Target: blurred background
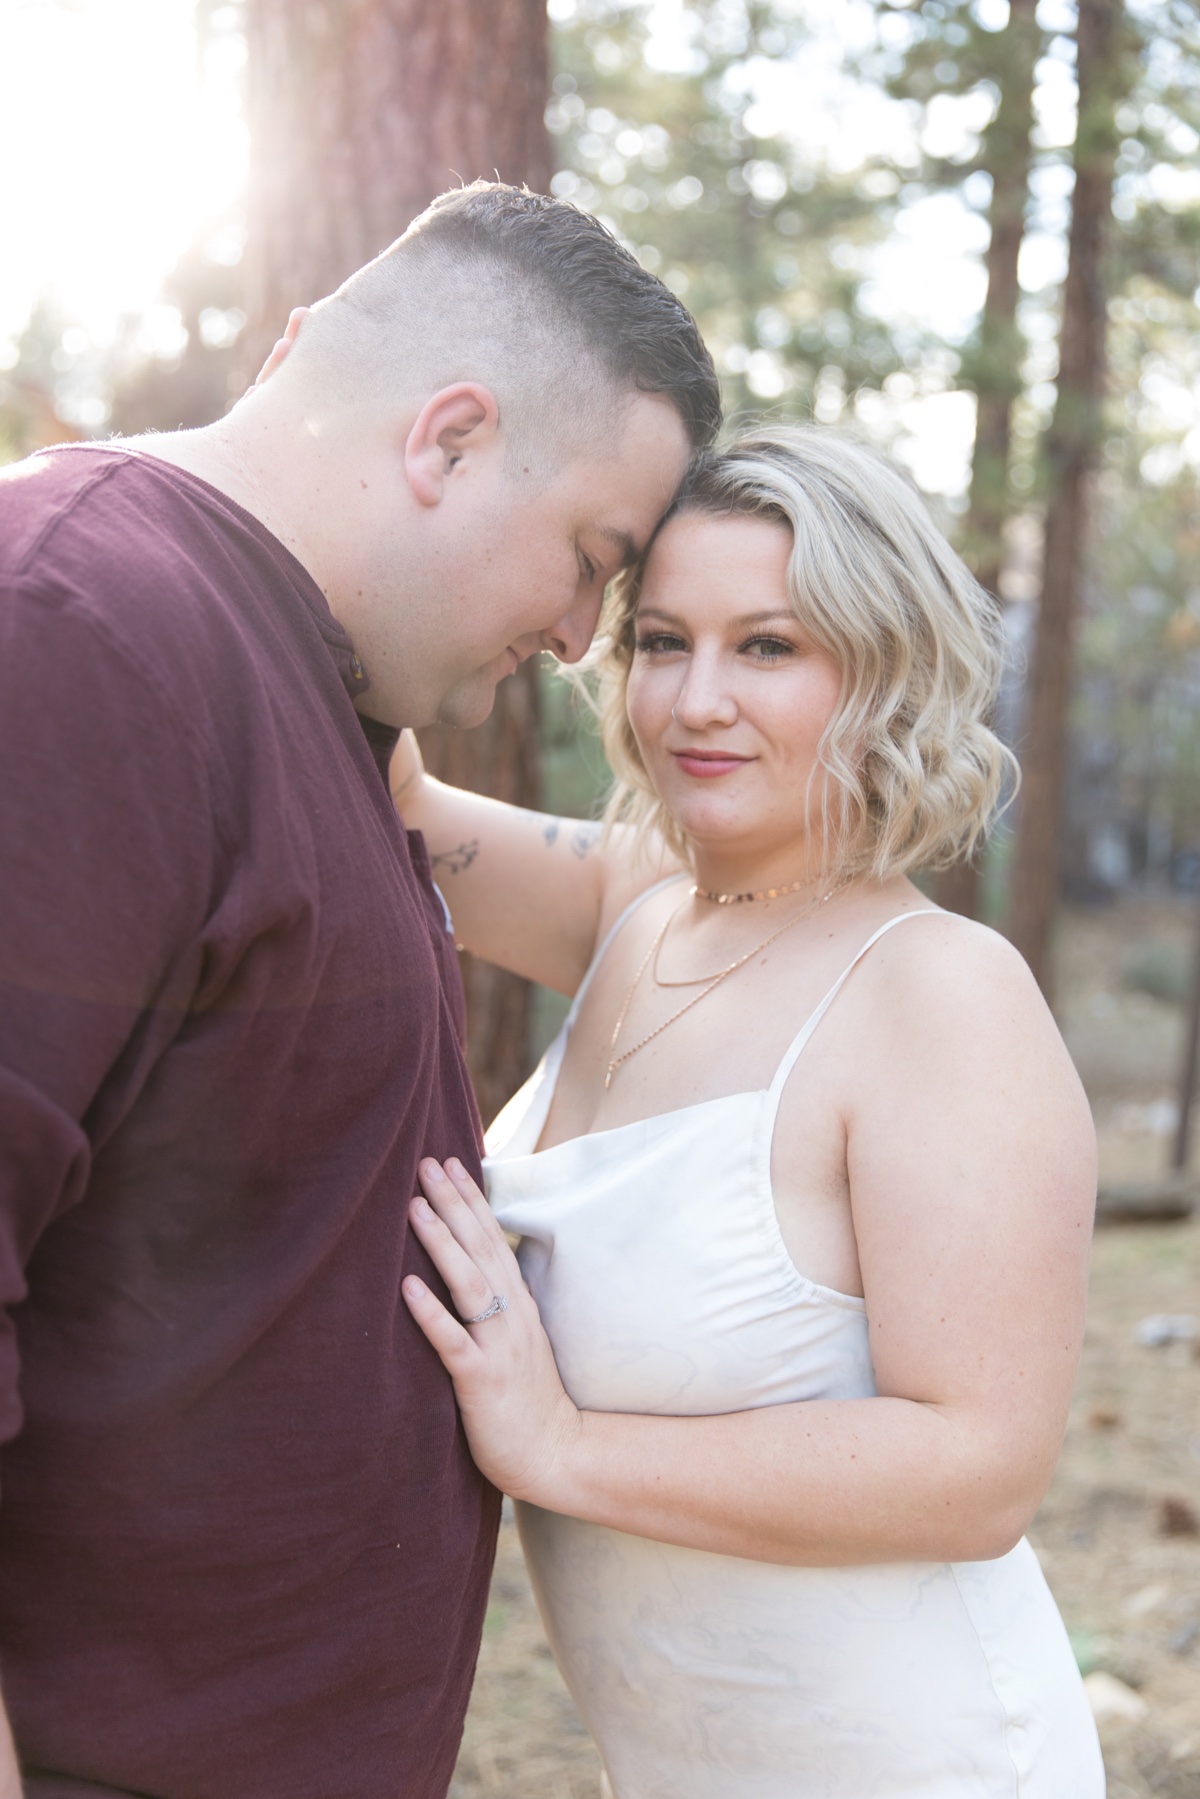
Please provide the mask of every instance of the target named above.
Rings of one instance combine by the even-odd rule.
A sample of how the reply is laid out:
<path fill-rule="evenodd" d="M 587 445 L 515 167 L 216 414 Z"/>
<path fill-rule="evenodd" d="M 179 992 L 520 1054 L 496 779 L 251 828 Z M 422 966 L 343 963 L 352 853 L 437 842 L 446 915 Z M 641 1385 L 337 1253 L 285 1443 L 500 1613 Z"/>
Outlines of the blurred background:
<path fill-rule="evenodd" d="M 1102 1146 L 1102 1202 L 1087 1353 L 1063 1464 L 1033 1534 L 1100 1715 L 1113 1796 L 1200 1799 L 1200 1270 L 1190 1138 L 1200 987 L 1200 0 L 132 0 L 129 0 L 0 0 L 0 461 L 59 441 L 200 424 L 219 416 L 247 385 L 292 307 L 318 298 L 395 237 L 433 195 L 462 177 L 525 181 L 596 212 L 694 311 L 721 370 L 730 420 L 810 418 L 849 426 L 895 453 L 1003 610 L 1009 665 L 997 724 L 1023 760 L 1024 788 L 979 864 L 930 878 L 935 897 L 1010 934 L 1051 999 L 1090 1096 Z M 552 1667 L 506 1527 L 475 1700 L 454 1794 L 596 1799 L 596 1759 Z M 605 772 L 589 726 L 552 670 L 526 666 L 478 733 L 427 737 L 427 758 L 451 778 L 554 811 L 588 813 L 602 800 Z M 485 1117 L 516 1087 L 562 1014 L 556 998 L 477 965 L 467 968 L 473 1069 Z"/>

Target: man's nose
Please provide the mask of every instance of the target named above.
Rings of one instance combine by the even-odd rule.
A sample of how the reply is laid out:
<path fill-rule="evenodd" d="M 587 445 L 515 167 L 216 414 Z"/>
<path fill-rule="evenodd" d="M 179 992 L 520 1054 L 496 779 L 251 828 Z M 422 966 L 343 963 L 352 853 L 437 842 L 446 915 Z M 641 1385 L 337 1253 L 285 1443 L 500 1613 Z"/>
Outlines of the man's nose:
<path fill-rule="evenodd" d="M 598 592 L 595 583 L 581 581 L 571 606 L 561 619 L 542 633 L 543 645 L 561 662 L 571 664 L 580 661 L 590 645 L 596 629 L 604 593 Z"/>

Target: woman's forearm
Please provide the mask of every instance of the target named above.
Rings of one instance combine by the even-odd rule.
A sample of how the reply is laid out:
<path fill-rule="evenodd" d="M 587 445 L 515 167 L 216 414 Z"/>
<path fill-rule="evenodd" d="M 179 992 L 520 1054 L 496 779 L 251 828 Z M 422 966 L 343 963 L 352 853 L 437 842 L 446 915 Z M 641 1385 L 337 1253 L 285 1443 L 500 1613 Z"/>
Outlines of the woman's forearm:
<path fill-rule="evenodd" d="M 788 1565 L 843 1565 L 904 1560 L 980 1560 L 1006 1553 L 1025 1530 L 1052 1471 L 1053 1456 L 1005 1453 L 944 1409 L 898 1398 L 873 1398 L 774 1406 L 719 1417 L 677 1418 L 581 1412 L 577 1429 L 565 1433 L 560 1453 L 517 1497 L 597 1524 L 688 1547 Z"/>
<path fill-rule="evenodd" d="M 599 827 L 582 821 L 563 821 L 444 783 L 426 773 L 414 735 L 406 730 L 399 739 L 388 776 L 393 802 L 406 828 L 424 834 L 433 874 L 445 897 L 460 945 L 486 960 L 569 994 L 576 989 L 594 947 L 604 879 L 598 852 Z"/>
<path fill-rule="evenodd" d="M 419 1169 L 424 1195 L 409 1208 L 413 1227 L 448 1284 L 460 1319 L 486 1314 L 492 1294 L 508 1297 L 503 1318 L 481 1322 L 473 1335 L 416 1279 L 403 1282 L 404 1297 L 453 1378 L 472 1454 L 486 1476 L 515 1498 L 618 1530 L 687 1547 L 776 1563 L 833 1566 L 899 1561 L 974 1561 L 1004 1555 L 1025 1530 L 1049 1482 L 1065 1423 L 1078 1337 L 1069 1320 L 1050 1318 L 1043 1344 L 1036 1318 L 1023 1317 L 1019 1360 L 929 1352 L 919 1376 L 926 1391 L 940 1383 L 938 1398 L 882 1396 L 773 1405 L 719 1416 L 679 1417 L 579 1411 L 564 1390 L 546 1332 L 511 1250 L 480 1191 L 460 1164 L 424 1161 Z"/>

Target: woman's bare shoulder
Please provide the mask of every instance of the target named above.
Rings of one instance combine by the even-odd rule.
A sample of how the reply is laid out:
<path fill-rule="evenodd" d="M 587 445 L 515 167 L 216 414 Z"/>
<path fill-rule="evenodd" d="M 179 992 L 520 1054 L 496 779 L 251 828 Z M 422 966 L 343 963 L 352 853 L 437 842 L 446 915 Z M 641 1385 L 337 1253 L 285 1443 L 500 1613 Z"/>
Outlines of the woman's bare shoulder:
<path fill-rule="evenodd" d="M 1061 1109 L 1062 1118 L 1075 1117 L 1083 1135 L 1091 1134 L 1090 1114 L 1080 1081 L 1050 1008 L 1022 956 L 998 931 L 953 914 L 936 911 L 888 934 L 872 951 L 872 979 L 864 983 L 863 1000 L 870 1012 L 867 1059 L 871 1075 L 894 1089 L 962 1096 L 968 1089 L 1040 1108 L 1047 1102 Z"/>
<path fill-rule="evenodd" d="M 1000 932 L 979 922 L 930 906 L 912 908 L 912 923 L 889 932 L 872 951 L 871 958 L 890 997 L 908 1005 L 960 1006 L 968 1017 L 976 1017 L 980 1008 L 994 1009 L 997 1004 L 1014 1004 L 1026 1007 L 1050 1020 L 1050 1012 L 1024 959 Z"/>

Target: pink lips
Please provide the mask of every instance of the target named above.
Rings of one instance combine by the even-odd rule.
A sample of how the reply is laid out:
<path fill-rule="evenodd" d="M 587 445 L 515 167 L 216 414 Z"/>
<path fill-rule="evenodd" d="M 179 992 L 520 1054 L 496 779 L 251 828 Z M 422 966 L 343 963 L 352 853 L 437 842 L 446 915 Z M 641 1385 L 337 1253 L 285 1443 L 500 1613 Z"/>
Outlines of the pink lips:
<path fill-rule="evenodd" d="M 710 779 L 731 773 L 745 766 L 750 758 L 729 756 L 720 752 L 708 751 L 681 751 L 672 753 L 677 764 L 686 774 L 702 779 Z"/>

